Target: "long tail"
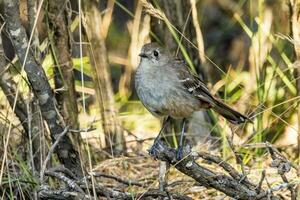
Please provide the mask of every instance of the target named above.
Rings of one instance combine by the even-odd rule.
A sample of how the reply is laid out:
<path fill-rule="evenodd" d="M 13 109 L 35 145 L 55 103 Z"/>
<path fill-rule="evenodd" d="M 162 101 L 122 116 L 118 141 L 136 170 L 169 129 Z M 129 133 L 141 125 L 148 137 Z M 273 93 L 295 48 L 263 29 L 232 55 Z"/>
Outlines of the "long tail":
<path fill-rule="evenodd" d="M 251 121 L 249 118 L 234 110 L 222 102 L 216 99 L 215 100 L 213 106 L 212 104 L 212 109 L 216 111 L 218 113 L 224 117 L 229 121 L 234 124 L 246 123 L 244 122 L 248 121 L 252 122 Z"/>

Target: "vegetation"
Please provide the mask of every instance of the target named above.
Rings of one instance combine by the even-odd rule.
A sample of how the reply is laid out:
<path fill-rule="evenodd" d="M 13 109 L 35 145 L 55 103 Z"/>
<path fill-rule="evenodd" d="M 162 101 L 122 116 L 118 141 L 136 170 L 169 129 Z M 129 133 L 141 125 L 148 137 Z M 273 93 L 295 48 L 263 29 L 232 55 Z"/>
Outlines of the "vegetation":
<path fill-rule="evenodd" d="M 0 62 L 0 128 L 1 132 L 0 143 L 0 199 L 177 199 L 297 199 L 300 171 L 300 111 L 298 107 L 300 99 L 300 45 L 300 0 L 294 0 L 159 0 L 106 0 L 102 1 L 90 0 L 2 0 L 0 8 L 1 15 Z M 180 120 L 173 120 L 165 135 L 165 143 L 161 143 L 154 158 L 148 152 L 161 126 L 160 120 L 152 116 L 139 101 L 134 90 L 134 74 L 140 59 L 138 55 L 143 45 L 151 41 L 158 43 L 180 58 L 184 59 L 193 72 L 202 78 L 214 95 L 250 118 L 253 122 L 237 126 L 231 124 L 211 110 L 196 113 L 189 119 L 183 160 L 176 160 L 174 151 L 177 146 Z"/>

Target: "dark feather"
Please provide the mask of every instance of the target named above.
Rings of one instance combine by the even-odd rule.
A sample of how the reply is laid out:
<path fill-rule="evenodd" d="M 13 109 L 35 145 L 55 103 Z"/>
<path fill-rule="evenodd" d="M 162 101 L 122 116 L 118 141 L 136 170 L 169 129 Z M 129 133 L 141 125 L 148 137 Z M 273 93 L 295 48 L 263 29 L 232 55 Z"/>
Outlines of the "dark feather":
<path fill-rule="evenodd" d="M 200 78 L 192 74 L 189 69 L 184 62 L 178 59 L 175 59 L 174 62 L 175 62 L 173 66 L 177 68 L 176 71 L 178 71 L 178 77 L 180 81 L 189 93 L 195 96 L 202 104 L 205 103 L 209 104 L 209 108 L 210 107 L 217 112 L 227 119 L 232 123 L 236 124 L 243 123 L 247 120 L 249 120 L 247 117 L 236 111 L 231 108 L 219 100 L 212 96 L 212 95 L 206 85 L 202 82 Z"/>

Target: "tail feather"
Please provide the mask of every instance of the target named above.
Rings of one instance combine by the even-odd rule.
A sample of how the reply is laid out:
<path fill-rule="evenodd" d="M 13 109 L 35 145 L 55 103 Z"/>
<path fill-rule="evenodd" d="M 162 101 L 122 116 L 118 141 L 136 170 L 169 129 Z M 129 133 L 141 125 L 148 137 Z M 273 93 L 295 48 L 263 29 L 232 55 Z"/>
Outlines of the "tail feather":
<path fill-rule="evenodd" d="M 225 104 L 220 101 L 215 99 L 214 106 L 213 104 L 212 109 L 216 111 L 218 113 L 224 117 L 229 121 L 234 124 L 246 123 L 244 122 L 248 121 L 252 121 L 249 118 L 238 112 L 234 110 Z"/>

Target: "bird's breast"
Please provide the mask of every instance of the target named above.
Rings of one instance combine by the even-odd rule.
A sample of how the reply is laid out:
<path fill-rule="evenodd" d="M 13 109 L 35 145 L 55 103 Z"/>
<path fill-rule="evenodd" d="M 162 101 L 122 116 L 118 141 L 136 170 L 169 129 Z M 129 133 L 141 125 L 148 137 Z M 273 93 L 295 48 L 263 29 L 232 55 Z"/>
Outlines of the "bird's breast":
<path fill-rule="evenodd" d="M 155 72 L 149 72 L 145 69 L 139 67 L 136 72 L 135 79 L 135 86 L 137 94 L 139 98 L 143 104 L 152 114 L 157 115 L 164 115 L 165 111 L 164 112 L 164 107 L 166 103 L 165 100 L 166 92 L 166 88 L 163 87 L 163 80 L 161 76 Z"/>
<path fill-rule="evenodd" d="M 146 108 L 153 114 L 157 116 L 169 115 L 174 118 L 181 118 L 190 116 L 199 106 L 199 102 L 187 92 L 181 84 L 176 77 L 176 73 L 172 71 L 164 71 L 160 70 L 146 69 L 140 66 L 137 70 L 135 77 L 135 85 L 138 97 Z"/>

